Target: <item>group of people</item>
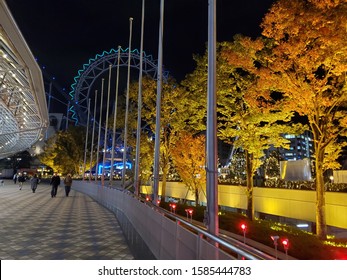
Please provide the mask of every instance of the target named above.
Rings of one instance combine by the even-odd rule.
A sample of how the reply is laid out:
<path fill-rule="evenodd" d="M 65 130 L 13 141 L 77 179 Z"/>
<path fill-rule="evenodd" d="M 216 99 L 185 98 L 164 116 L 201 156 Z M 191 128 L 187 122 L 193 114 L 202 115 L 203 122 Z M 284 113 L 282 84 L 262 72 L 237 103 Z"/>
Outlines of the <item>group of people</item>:
<path fill-rule="evenodd" d="M 50 184 L 52 187 L 51 192 L 51 196 L 52 198 L 56 196 L 58 187 L 61 183 L 61 181 L 60 176 L 56 173 L 54 173 L 51 179 Z M 71 189 L 72 183 L 72 178 L 71 174 L 66 174 L 68 175 L 64 178 L 63 182 L 65 186 L 65 191 L 66 197 L 68 197 Z"/>
<path fill-rule="evenodd" d="M 61 183 L 61 181 L 60 176 L 56 173 L 54 173 L 50 181 L 50 184 L 52 188 L 51 191 L 51 198 L 56 197 L 57 193 L 58 187 Z M 67 174 L 63 181 L 65 188 L 65 193 L 66 197 L 68 197 L 71 189 L 72 183 L 72 178 L 71 174 Z M 20 190 L 21 190 L 23 186 L 23 184 L 26 180 L 24 175 L 21 173 L 19 173 L 14 175 L 13 180 L 16 185 L 18 179 L 19 189 Z M 37 174 L 34 174 L 33 178 L 31 178 L 30 183 L 32 192 L 35 193 L 36 190 L 41 180 L 40 179 Z"/>

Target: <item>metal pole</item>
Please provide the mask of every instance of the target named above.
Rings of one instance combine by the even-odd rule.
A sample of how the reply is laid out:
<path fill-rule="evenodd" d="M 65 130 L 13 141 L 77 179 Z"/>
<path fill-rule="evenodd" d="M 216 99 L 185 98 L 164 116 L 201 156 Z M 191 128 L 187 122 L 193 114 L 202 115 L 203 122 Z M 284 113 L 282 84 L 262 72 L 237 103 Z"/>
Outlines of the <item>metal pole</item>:
<path fill-rule="evenodd" d="M 49 91 L 48 106 L 48 112 L 50 112 L 51 103 L 52 93 L 52 82 L 50 82 L 49 87 Z"/>
<path fill-rule="evenodd" d="M 98 175 L 99 160 L 100 144 L 101 129 L 102 121 L 102 111 L 103 99 L 104 83 L 104 79 L 102 79 L 101 95 L 100 108 L 99 124 L 98 135 L 97 155 L 96 166 L 96 173 L 95 180 L 97 183 Z"/>
<path fill-rule="evenodd" d="M 90 168 L 89 181 L 91 181 L 92 175 L 92 170 L 93 150 L 94 142 L 95 126 L 96 111 L 97 101 L 97 90 L 95 90 L 95 96 L 94 111 L 93 120 L 92 137 L 91 146 L 90 151 L 91 149 L 90 164 Z"/>
<path fill-rule="evenodd" d="M 158 56 L 157 90 L 156 111 L 156 119 L 155 142 L 155 148 L 154 167 L 154 171 L 153 194 L 153 202 L 156 206 L 158 204 L 158 200 L 159 178 L 159 163 L 160 141 L 160 125 L 161 103 L 162 81 L 162 71 L 163 49 L 163 31 L 164 9 L 164 0 L 161 0 L 160 9 L 160 16 L 159 33 Z"/>
<path fill-rule="evenodd" d="M 218 191 L 217 150 L 217 138 L 216 131 L 217 133 L 216 96 L 216 0 L 209 0 L 208 15 L 208 77 L 207 96 L 208 94 L 207 103 L 207 122 L 206 153 L 207 161 L 206 172 L 207 180 L 206 178 L 207 196 L 207 227 L 209 232 L 215 235 L 219 235 L 218 210 Z"/>
<path fill-rule="evenodd" d="M 49 89 L 48 104 L 48 115 L 50 112 L 50 107 L 52 95 L 51 96 L 52 88 L 52 82 L 50 82 Z M 48 129 L 47 129 L 45 137 L 45 140 L 49 139 L 48 138 Z"/>
<path fill-rule="evenodd" d="M 104 146 L 103 159 L 102 176 L 101 175 L 102 181 L 102 186 L 104 186 L 104 182 L 105 178 L 104 179 L 105 168 L 106 158 L 107 148 L 107 144 L 108 120 L 109 110 L 110 92 L 111 76 L 111 72 L 112 66 L 110 63 L 109 68 L 108 87 L 107 107 L 106 114 L 105 134 L 104 139 Z"/>
<path fill-rule="evenodd" d="M 128 54 L 128 64 L 127 83 L 126 102 L 125 124 L 124 131 L 124 143 L 123 162 L 122 182 L 122 186 L 124 190 L 125 184 L 126 166 L 127 146 L 127 142 L 128 118 L 129 96 L 130 76 L 131 54 L 131 50 L 132 30 L 132 24 L 133 18 L 129 17 L 130 27 L 129 43 Z"/>
<path fill-rule="evenodd" d="M 118 98 L 119 76 L 120 58 L 120 54 L 121 48 L 122 47 L 118 46 L 118 52 L 117 65 L 116 84 L 116 90 L 115 97 L 114 112 L 113 127 L 112 146 L 111 164 L 110 175 L 111 173 L 110 180 L 110 184 L 112 184 L 114 169 L 114 151 L 115 147 L 116 129 L 116 122 L 117 114 Z"/>
<path fill-rule="evenodd" d="M 68 119 L 69 121 L 68 117 L 70 104 L 70 101 L 68 101 L 66 114 L 66 118 L 65 129 L 67 132 L 68 128 L 68 124 L 69 126 Z"/>
<path fill-rule="evenodd" d="M 84 182 L 85 178 L 86 165 L 87 153 L 88 140 L 89 126 L 90 110 L 90 97 L 88 100 L 88 110 L 87 125 L 85 141 L 85 146 L 84 157 L 83 174 L 82 172 L 83 180 Z"/>
<path fill-rule="evenodd" d="M 134 182 L 135 190 L 135 195 L 139 195 L 140 183 L 140 155 L 141 133 L 141 120 L 142 98 L 142 86 L 143 64 L 143 43 L 144 27 L 145 5 L 145 0 L 143 0 L 142 3 L 142 15 L 141 32 L 140 53 L 140 68 L 138 86 L 138 113 L 137 124 L 136 145 L 135 170 Z"/>

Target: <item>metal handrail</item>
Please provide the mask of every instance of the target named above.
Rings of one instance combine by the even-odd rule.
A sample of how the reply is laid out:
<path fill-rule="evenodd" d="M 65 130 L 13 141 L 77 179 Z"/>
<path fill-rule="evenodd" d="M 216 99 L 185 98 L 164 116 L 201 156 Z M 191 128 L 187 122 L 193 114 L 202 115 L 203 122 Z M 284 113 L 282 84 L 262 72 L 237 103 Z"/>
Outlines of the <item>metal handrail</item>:
<path fill-rule="evenodd" d="M 182 226 L 187 230 L 193 234 L 197 235 L 202 239 L 208 242 L 211 246 L 215 246 L 216 249 L 231 256 L 235 255 L 237 256 L 233 258 L 253 260 L 276 260 L 273 256 L 267 254 L 236 239 L 228 236 L 228 240 L 215 235 L 210 233 L 200 226 L 192 223 L 177 215 L 152 203 L 151 201 L 148 201 L 142 197 L 136 195 L 129 190 L 125 190 L 116 186 L 105 186 L 101 188 L 114 189 L 123 193 L 142 203 L 148 207 L 153 211 L 157 212 L 164 217 L 169 219 L 175 221 L 177 225 Z"/>
<path fill-rule="evenodd" d="M 189 222 L 175 214 L 170 212 L 167 210 L 155 205 L 150 202 L 146 201 L 144 198 L 136 196 L 132 193 L 128 191 L 125 192 L 137 199 L 143 203 L 144 203 L 156 211 L 180 223 L 185 225 L 190 231 L 195 231 L 199 234 L 208 238 L 212 241 L 211 244 L 216 243 L 225 247 L 238 255 L 250 260 L 276 260 L 273 256 L 267 254 L 255 248 L 243 243 L 238 240 L 231 237 L 228 237 L 229 240 L 227 241 L 205 230 L 200 227 Z"/>

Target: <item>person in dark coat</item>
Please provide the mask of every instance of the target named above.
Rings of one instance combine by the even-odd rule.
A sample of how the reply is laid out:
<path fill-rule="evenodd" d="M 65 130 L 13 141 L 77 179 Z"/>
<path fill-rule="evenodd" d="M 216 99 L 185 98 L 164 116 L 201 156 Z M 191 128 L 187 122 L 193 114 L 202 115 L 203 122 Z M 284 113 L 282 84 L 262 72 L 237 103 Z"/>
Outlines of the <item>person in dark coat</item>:
<path fill-rule="evenodd" d="M 59 175 L 56 173 L 54 173 L 51 179 L 50 184 L 52 186 L 51 195 L 52 198 L 56 196 L 58 187 L 60 185 L 61 181 Z"/>
<path fill-rule="evenodd" d="M 23 186 L 24 181 L 25 183 L 25 178 L 23 174 L 21 173 L 20 172 L 18 176 L 19 190 L 21 190 Z"/>
<path fill-rule="evenodd" d="M 67 174 L 67 175 L 64 179 L 65 190 L 66 196 L 67 197 L 68 197 L 70 192 L 72 183 L 72 179 L 71 174 Z"/>
<path fill-rule="evenodd" d="M 35 193 L 36 190 L 39 183 L 39 179 L 36 173 L 33 178 L 31 180 L 31 188 L 33 193 Z"/>

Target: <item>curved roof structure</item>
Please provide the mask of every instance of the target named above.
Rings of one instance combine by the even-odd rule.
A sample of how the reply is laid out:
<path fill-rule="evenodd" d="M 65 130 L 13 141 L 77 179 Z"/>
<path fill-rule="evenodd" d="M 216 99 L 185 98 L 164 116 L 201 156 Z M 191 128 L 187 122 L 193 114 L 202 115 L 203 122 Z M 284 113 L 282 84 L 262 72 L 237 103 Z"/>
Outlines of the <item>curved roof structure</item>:
<path fill-rule="evenodd" d="M 48 112 L 45 95 L 43 80 L 41 71 L 30 50 L 18 28 L 4 0 L 0 0 L 0 159 L 28 149 L 39 140 L 42 138 L 49 124 Z"/>

